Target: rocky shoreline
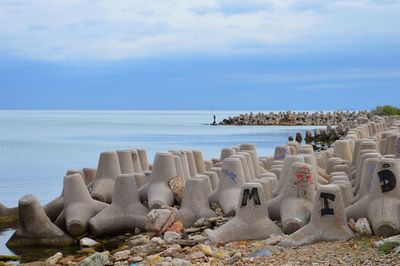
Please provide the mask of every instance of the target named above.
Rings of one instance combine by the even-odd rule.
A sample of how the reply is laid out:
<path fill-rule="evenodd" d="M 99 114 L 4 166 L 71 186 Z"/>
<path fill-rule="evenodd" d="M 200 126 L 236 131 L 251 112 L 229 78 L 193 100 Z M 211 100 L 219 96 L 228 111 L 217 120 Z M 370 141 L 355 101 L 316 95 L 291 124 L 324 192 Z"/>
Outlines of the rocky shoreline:
<path fill-rule="evenodd" d="M 148 164 L 145 150 L 137 149 L 101 153 L 98 168 L 72 169 L 67 171 L 61 196 L 42 207 L 36 197 L 28 195 L 20 199 L 18 208 L 10 209 L 0 205 L 0 221 L 10 221 L 19 215 L 19 227 L 7 244 L 12 250 L 37 246 L 50 247 L 72 246 L 79 249 L 72 254 L 59 252 L 43 261 L 30 262 L 24 265 L 196 265 L 313 264 L 400 264 L 400 224 L 391 218 L 399 216 L 392 206 L 400 203 L 400 189 L 396 186 L 400 181 L 400 120 L 376 116 L 369 118 L 363 114 L 332 128 L 306 133 L 305 140 L 333 140 L 333 145 L 316 153 L 311 145 L 302 144 L 301 135 L 276 148 L 273 156 L 258 156 L 254 144 L 245 144 L 221 149 L 221 157 L 204 160 L 201 151 L 172 151 L 156 154 L 153 165 Z M 15 257 L 0 256 L 0 265 L 9 265 L 4 261 L 19 260 Z M 375 201 L 379 200 L 380 211 L 387 211 L 386 215 L 376 216 Z M 367 182 L 372 182 L 370 191 Z"/>
<path fill-rule="evenodd" d="M 246 126 L 307 126 L 305 125 L 313 126 L 339 125 L 344 124 L 350 121 L 354 121 L 357 117 L 370 116 L 370 111 L 338 111 L 323 113 L 325 112 L 317 112 L 313 113 L 305 112 L 296 112 L 286 111 L 288 112 L 252 113 L 253 112 L 242 114 L 236 116 L 225 118 L 221 122 L 216 122 L 215 117 L 211 125 L 223 125 Z"/>

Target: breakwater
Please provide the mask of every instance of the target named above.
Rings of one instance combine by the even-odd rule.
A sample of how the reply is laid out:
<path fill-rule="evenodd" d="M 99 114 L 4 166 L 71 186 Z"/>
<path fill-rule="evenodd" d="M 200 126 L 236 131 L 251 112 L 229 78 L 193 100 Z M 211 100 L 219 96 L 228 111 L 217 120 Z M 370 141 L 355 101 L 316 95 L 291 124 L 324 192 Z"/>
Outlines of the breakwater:
<path fill-rule="evenodd" d="M 247 126 L 258 126 L 277 125 L 286 126 L 313 125 L 311 126 L 320 125 L 339 125 L 349 121 L 353 121 L 358 117 L 369 116 L 369 111 L 345 111 L 323 112 L 316 112 L 312 113 L 306 112 L 296 112 L 286 111 L 288 112 L 252 113 L 241 114 L 237 116 L 233 116 L 226 118 L 219 122 L 216 122 L 215 117 L 211 125 L 224 125 Z"/>
<path fill-rule="evenodd" d="M 132 263 L 147 264 L 158 262 L 166 264 L 187 264 L 213 261 L 230 264 L 242 259 L 242 255 L 228 253 L 224 250 L 232 241 L 266 239 L 286 247 L 301 245 L 322 241 L 346 240 L 354 236 L 353 230 L 348 224 L 348 218 L 368 218 L 375 234 L 384 237 L 399 233 L 399 226 L 390 215 L 376 216 L 375 203 L 385 204 L 384 209 L 390 210 L 400 197 L 398 186 L 400 175 L 400 135 L 400 121 L 387 118 L 362 116 L 345 125 L 347 131 L 329 149 L 315 153 L 310 145 L 302 145 L 293 139 L 276 147 L 274 154 L 265 156 L 257 153 L 257 147 L 252 144 L 243 144 L 222 148 L 219 158 L 204 159 L 201 150 L 174 150 L 156 153 L 153 163 L 149 165 L 145 150 L 138 148 L 100 153 L 98 168 L 69 169 L 64 178 L 64 186 L 59 197 L 42 207 L 34 196 L 25 196 L 20 199 L 18 209 L 20 225 L 8 244 L 12 248 L 28 248 L 33 245 L 54 246 L 75 246 L 100 245 L 107 236 L 115 235 L 124 241 L 117 252 L 93 253 L 65 258 L 59 255 L 51 258 L 63 265 L 72 262 L 78 265 L 91 265 L 88 261 L 99 261 L 110 264 Z M 4 213 L 14 213 L 5 208 Z"/>

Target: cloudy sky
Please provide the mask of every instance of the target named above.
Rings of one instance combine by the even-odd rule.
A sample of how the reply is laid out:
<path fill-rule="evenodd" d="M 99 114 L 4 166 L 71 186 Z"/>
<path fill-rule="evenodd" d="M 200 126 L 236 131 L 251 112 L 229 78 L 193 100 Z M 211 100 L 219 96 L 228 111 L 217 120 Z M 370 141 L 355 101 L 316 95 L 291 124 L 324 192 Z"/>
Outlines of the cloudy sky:
<path fill-rule="evenodd" d="M 153 0 L 149 1 L 129 0 L 74 0 L 64 1 L 42 0 L 0 0 L 0 109 L 222 109 L 259 110 L 294 109 L 301 110 L 334 109 L 362 109 L 381 104 L 400 105 L 400 0 L 248 0 L 244 1 L 212 0 Z"/>

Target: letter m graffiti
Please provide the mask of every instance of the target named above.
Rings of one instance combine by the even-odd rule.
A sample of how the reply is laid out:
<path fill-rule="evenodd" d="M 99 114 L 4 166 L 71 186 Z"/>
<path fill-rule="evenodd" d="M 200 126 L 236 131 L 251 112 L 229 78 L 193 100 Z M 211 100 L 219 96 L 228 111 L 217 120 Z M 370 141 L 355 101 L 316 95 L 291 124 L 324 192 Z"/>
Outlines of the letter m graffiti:
<path fill-rule="evenodd" d="M 241 203 L 241 207 L 245 206 L 247 205 L 247 201 L 253 199 L 255 205 L 261 205 L 261 203 L 260 198 L 258 193 L 258 189 L 254 187 L 254 188 L 250 189 L 252 190 L 245 188 L 247 189 L 244 189 Z"/>

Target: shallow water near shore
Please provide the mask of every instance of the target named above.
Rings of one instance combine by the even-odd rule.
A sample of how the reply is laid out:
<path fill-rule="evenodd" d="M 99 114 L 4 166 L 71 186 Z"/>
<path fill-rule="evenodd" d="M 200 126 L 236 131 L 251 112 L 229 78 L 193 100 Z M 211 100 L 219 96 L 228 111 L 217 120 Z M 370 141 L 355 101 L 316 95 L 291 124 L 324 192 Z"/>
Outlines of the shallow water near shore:
<path fill-rule="evenodd" d="M 305 130 L 318 128 L 314 126 L 301 126 L 297 127 L 283 126 L 210 126 L 204 124 L 211 123 L 213 114 L 217 115 L 217 121 L 229 116 L 238 115 L 241 111 L 96 111 L 16 111 L 0 110 L 0 202 L 9 207 L 17 206 L 18 199 L 24 195 L 31 194 L 37 195 L 43 205 L 59 195 L 62 188 L 63 177 L 67 170 L 73 168 L 96 167 L 100 152 L 104 151 L 140 147 L 146 148 L 151 163 L 156 152 L 172 149 L 197 149 L 202 151 L 206 159 L 219 157 L 221 148 L 242 143 L 253 143 L 257 145 L 257 150 L 259 157 L 273 154 L 275 145 L 280 145 L 287 141 L 288 136 L 295 136 L 296 132 L 300 132 L 304 134 Z M 11 229 L 0 228 L 0 254 L 14 254 L 4 245 L 15 230 Z M 40 259 L 44 256 L 33 256 L 38 253 L 45 254 L 45 249 L 41 249 L 42 253 L 35 250 L 16 251 L 28 260 Z"/>

